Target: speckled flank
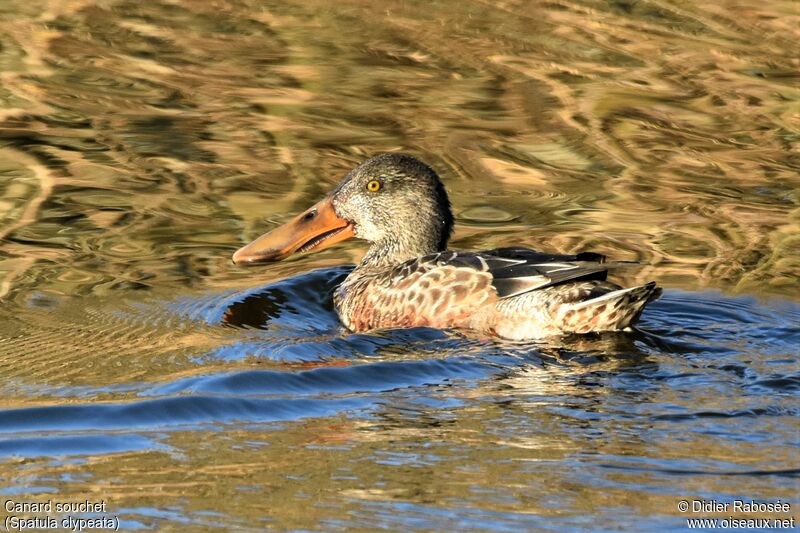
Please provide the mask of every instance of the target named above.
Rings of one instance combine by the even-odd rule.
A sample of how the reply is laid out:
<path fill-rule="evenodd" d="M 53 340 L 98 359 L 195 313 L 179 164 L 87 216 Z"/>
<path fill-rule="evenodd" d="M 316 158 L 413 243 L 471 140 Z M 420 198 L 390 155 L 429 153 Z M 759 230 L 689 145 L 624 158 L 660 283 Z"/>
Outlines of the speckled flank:
<path fill-rule="evenodd" d="M 509 279 L 497 262 L 497 255 L 508 253 L 502 249 L 480 253 L 440 253 L 406 262 L 389 271 L 365 272 L 356 269 L 336 292 L 335 303 L 342 321 L 350 330 L 363 331 L 377 328 L 418 326 L 443 327 L 464 327 L 514 340 L 529 339 L 561 334 L 623 329 L 635 323 L 647 302 L 657 298 L 661 291 L 653 283 L 630 289 L 621 289 L 618 285 L 601 280 L 567 282 L 504 297 L 498 292 L 495 281 Z M 511 266 L 518 270 L 524 263 L 519 260 Z M 559 268 L 563 270 L 568 265 L 564 262 Z M 525 263 L 529 268 L 535 263 Z"/>
<path fill-rule="evenodd" d="M 356 331 L 389 327 L 427 326 L 438 327 L 463 326 L 475 309 L 497 300 L 496 292 L 491 288 L 491 274 L 466 268 L 429 265 L 423 266 L 403 277 L 393 276 L 389 273 L 379 273 L 346 281 L 336 293 L 336 303 L 340 316 L 347 327 Z"/>

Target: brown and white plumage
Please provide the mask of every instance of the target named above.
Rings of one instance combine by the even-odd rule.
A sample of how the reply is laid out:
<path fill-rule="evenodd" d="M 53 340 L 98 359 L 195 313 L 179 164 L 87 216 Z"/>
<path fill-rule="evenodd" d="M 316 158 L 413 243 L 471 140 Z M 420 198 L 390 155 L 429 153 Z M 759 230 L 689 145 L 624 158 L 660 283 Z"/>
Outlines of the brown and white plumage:
<path fill-rule="evenodd" d="M 662 291 L 653 283 L 626 289 L 607 281 L 608 270 L 632 265 L 624 262 L 607 262 L 604 256 L 590 252 L 573 255 L 546 254 L 523 248 L 506 248 L 477 252 L 446 251 L 453 220 L 445 190 L 435 172 L 414 158 L 399 154 L 386 154 L 367 161 L 345 177 L 332 195 L 280 228 L 265 235 L 235 253 L 234 261 L 245 264 L 280 259 L 294 252 L 321 248 L 355 235 L 374 243 L 364 258 L 335 292 L 334 303 L 343 324 L 353 331 L 412 326 L 461 327 L 516 340 L 563 334 L 624 329 L 636 322 L 647 303 L 657 298 Z"/>
<path fill-rule="evenodd" d="M 646 303 L 660 294 L 654 283 L 627 290 L 605 280 L 609 269 L 628 266 L 632 263 L 607 263 L 600 254 L 557 255 L 540 253 L 522 248 L 503 248 L 480 252 L 440 252 L 404 262 L 389 270 L 378 270 L 348 277 L 335 293 L 334 301 L 342 321 L 350 329 L 357 331 L 389 327 L 429 326 L 436 327 L 465 327 L 511 339 L 535 338 L 568 332 L 580 333 L 624 329 L 638 316 Z"/>

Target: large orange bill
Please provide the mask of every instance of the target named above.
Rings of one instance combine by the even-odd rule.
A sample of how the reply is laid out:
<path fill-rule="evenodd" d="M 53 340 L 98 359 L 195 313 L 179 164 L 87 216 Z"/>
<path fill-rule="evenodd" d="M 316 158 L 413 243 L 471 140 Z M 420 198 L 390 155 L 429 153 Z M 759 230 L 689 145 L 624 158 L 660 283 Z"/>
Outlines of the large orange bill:
<path fill-rule="evenodd" d="M 235 252 L 232 260 L 237 264 L 244 265 L 281 260 L 294 253 L 322 249 L 355 236 L 352 224 L 336 215 L 331 199 L 327 198 L 294 218 L 285 224 L 259 237 L 254 241 Z"/>

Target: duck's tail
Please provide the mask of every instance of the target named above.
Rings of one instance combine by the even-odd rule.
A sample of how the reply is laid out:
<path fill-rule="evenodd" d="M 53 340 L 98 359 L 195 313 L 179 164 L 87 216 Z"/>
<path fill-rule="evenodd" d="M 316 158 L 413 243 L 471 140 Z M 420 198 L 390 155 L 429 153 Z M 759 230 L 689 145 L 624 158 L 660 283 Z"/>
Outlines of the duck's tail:
<path fill-rule="evenodd" d="M 660 297 L 662 289 L 658 287 L 654 281 L 641 286 L 623 289 L 613 290 L 594 298 L 573 303 L 568 305 L 564 317 L 563 329 L 567 332 L 580 333 L 586 333 L 596 331 L 609 331 L 622 330 L 636 323 L 646 305 Z"/>

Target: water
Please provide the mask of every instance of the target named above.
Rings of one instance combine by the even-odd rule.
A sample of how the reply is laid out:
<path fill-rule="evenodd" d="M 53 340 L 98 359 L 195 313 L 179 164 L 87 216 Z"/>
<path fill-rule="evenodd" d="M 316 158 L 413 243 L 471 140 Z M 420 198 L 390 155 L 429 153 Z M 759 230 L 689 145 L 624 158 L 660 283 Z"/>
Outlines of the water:
<path fill-rule="evenodd" d="M 687 515 L 676 508 L 681 499 L 792 501 L 792 513 L 767 518 L 798 517 L 800 286 L 798 116 L 798 6 L 785 2 L 375 2 L 182 2 L 6 0 L 0 6 L 0 376 L 0 496 L 5 501 L 103 501 L 124 528 L 212 529 L 224 525 L 245 529 L 684 530 Z M 567 338 L 549 343 L 506 343 L 461 332 L 420 329 L 351 334 L 342 331 L 330 304 L 331 291 L 365 250 L 357 241 L 260 269 L 238 269 L 229 259 L 236 247 L 321 198 L 348 169 L 372 154 L 397 148 L 421 157 L 440 172 L 450 192 L 458 221 L 453 248 L 481 249 L 513 244 L 560 252 L 591 250 L 646 265 L 621 273 L 626 284 L 656 280 L 666 288 L 664 297 L 646 310 L 638 333 Z"/>

